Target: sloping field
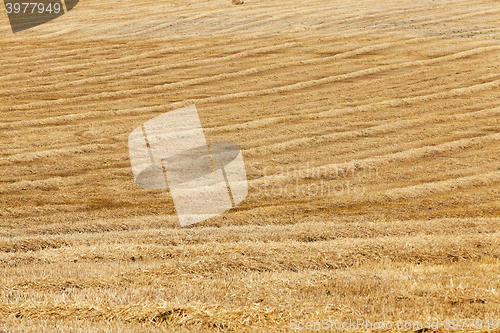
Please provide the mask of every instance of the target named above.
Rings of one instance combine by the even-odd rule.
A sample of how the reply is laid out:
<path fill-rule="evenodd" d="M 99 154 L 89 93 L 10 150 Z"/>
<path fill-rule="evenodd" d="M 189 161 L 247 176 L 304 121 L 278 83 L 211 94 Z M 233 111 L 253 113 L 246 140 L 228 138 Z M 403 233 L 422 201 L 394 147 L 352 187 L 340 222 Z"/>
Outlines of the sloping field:
<path fill-rule="evenodd" d="M 429 321 L 439 320 L 440 332 L 448 332 L 444 320 L 474 318 L 474 332 L 495 331 L 492 319 L 500 319 L 500 1 L 435 0 L 379 1 L 246 0 L 244 5 L 234 7 L 229 0 L 185 1 L 81 0 L 76 8 L 52 22 L 13 35 L 3 5 L 0 11 L 0 331 L 8 332 L 129 332 L 290 331 L 294 324 L 331 320 L 330 324 L 360 320 L 421 323 L 425 326 L 386 331 L 423 332 Z M 232 142 L 242 147 L 249 183 L 249 195 L 237 208 L 202 223 L 181 229 L 169 191 L 141 189 L 134 183 L 126 138 L 133 129 L 157 115 L 195 103 L 208 141 Z"/>

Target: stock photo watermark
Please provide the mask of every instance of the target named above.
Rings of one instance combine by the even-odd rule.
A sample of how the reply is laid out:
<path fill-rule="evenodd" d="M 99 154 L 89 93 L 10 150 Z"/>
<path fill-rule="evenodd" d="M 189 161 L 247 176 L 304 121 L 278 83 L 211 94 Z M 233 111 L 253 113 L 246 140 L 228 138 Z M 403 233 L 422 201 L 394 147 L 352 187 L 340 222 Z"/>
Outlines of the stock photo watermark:
<path fill-rule="evenodd" d="M 165 113 L 147 121 L 133 130 L 129 135 L 128 139 L 130 160 L 135 182 L 139 187 L 146 189 L 169 190 L 173 200 L 181 227 L 200 222 L 228 211 L 244 200 L 248 192 L 246 173 L 242 154 L 238 145 L 228 142 L 214 142 L 208 143 L 205 138 L 200 119 L 195 104 Z"/>
<path fill-rule="evenodd" d="M 353 196 L 363 196 L 367 191 L 366 182 L 370 179 L 379 178 L 379 171 L 378 166 L 357 164 L 355 165 L 339 165 L 315 167 L 311 167 L 309 162 L 299 167 L 291 166 L 267 166 L 258 162 L 250 163 L 250 171 L 249 180 L 263 178 L 259 185 L 250 186 L 251 195 L 258 196 L 260 195 L 286 197 L 309 197 L 326 196 L 330 197 Z"/>
<path fill-rule="evenodd" d="M 476 318 L 460 319 L 454 318 L 441 320 L 438 319 L 426 321 L 417 321 L 399 320 L 394 322 L 390 321 L 371 321 L 367 319 L 351 319 L 343 321 L 336 321 L 328 319 L 324 319 L 317 321 L 302 321 L 294 319 L 290 320 L 290 328 L 294 330 L 337 330 L 341 331 L 356 330 L 403 330 L 422 331 L 443 329 L 448 330 L 466 329 L 471 330 L 496 329 L 500 326 L 498 319 L 482 319 Z"/>

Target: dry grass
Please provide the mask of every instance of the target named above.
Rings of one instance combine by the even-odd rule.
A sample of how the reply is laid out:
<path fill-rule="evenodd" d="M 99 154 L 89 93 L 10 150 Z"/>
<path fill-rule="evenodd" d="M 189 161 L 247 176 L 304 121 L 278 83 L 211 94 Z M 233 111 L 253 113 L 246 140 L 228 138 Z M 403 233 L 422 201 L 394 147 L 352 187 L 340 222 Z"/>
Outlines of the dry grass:
<path fill-rule="evenodd" d="M 290 331 L 290 321 L 348 320 L 423 321 L 451 318 L 500 319 L 500 98 L 500 8 L 497 1 L 398 1 L 390 2 L 248 1 L 238 8 L 225 1 L 150 2 L 87 0 L 57 20 L 13 35 L 1 13 L 0 109 L 0 332 L 132 332 Z M 208 141 L 234 142 L 242 148 L 250 186 L 249 195 L 238 207 L 218 217 L 187 228 L 180 228 L 169 192 L 139 189 L 134 183 L 128 155 L 127 137 L 134 128 L 159 114 L 195 103 Z"/>

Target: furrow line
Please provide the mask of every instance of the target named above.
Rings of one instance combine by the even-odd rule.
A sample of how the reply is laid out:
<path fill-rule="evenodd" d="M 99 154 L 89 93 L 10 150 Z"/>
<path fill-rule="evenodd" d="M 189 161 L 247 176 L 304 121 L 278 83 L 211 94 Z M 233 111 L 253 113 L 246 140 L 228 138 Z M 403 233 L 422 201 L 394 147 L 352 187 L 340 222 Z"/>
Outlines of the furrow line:
<path fill-rule="evenodd" d="M 202 102 L 213 103 L 239 98 L 243 98 L 287 92 L 340 81 L 350 79 L 357 78 L 394 69 L 406 68 L 419 65 L 424 66 L 450 60 L 454 60 L 485 52 L 489 52 L 500 49 L 500 45 L 478 48 L 428 60 L 411 61 L 403 63 L 387 65 L 361 70 L 346 74 L 326 77 L 321 79 L 311 80 L 278 87 L 235 93 L 228 94 L 220 96 L 210 97 L 173 103 L 172 107 L 176 108 L 198 103 Z M 108 92 L 71 98 L 64 98 L 52 101 L 35 102 L 16 106 L 1 107 L 0 110 L 6 111 L 31 109 L 41 106 L 49 106 L 60 105 L 69 102 L 76 102 L 93 101 L 105 98 L 116 98 L 124 95 L 143 94 L 150 92 L 157 92 L 168 88 L 173 84 L 166 84 L 148 88 L 133 89 L 116 92 Z M 497 86 L 499 81 L 495 81 L 484 86 Z M 156 97 L 163 97 L 163 93 Z M 444 96 L 447 93 L 440 93 Z M 471 92 L 475 91 L 472 88 Z"/>

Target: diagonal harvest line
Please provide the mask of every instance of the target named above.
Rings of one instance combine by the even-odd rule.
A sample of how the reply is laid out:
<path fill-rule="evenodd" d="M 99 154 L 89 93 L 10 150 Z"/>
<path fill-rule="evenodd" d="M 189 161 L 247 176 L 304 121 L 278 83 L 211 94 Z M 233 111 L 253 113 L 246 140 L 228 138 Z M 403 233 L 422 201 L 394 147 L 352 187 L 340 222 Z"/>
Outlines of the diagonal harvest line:
<path fill-rule="evenodd" d="M 64 13 L 67 13 L 67 9 L 65 4 L 65 0 L 61 0 L 62 5 L 63 7 Z"/>
<path fill-rule="evenodd" d="M 230 199 L 232 207 L 236 207 L 235 203 L 230 187 L 229 181 L 227 177 L 226 171 L 225 170 L 223 166 L 221 169 L 221 171 L 222 171 L 226 186 Z M 212 168 L 212 172 L 216 172 L 215 168 L 211 149 L 210 144 L 209 142 L 206 142 L 208 148 L 211 164 Z"/>
<path fill-rule="evenodd" d="M 236 207 L 236 205 L 231 191 L 230 186 L 225 169 L 222 167 L 221 169 L 222 171 L 226 186 L 230 199 L 232 207 Z"/>
<path fill-rule="evenodd" d="M 148 149 L 149 156 L 152 164 L 156 163 L 155 162 L 151 149 L 147 136 L 146 130 L 144 124 L 142 124 L 141 127 L 146 144 L 146 145 Z"/>
<path fill-rule="evenodd" d="M 165 163 L 163 159 L 161 161 L 163 174 L 166 187 L 166 191 L 167 193 L 170 192 L 170 188 L 169 188 L 167 176 Z"/>
<path fill-rule="evenodd" d="M 208 142 L 206 142 L 208 149 L 210 160 L 211 162 L 212 172 L 215 172 L 215 168 L 213 160 L 213 158 L 210 145 Z"/>

